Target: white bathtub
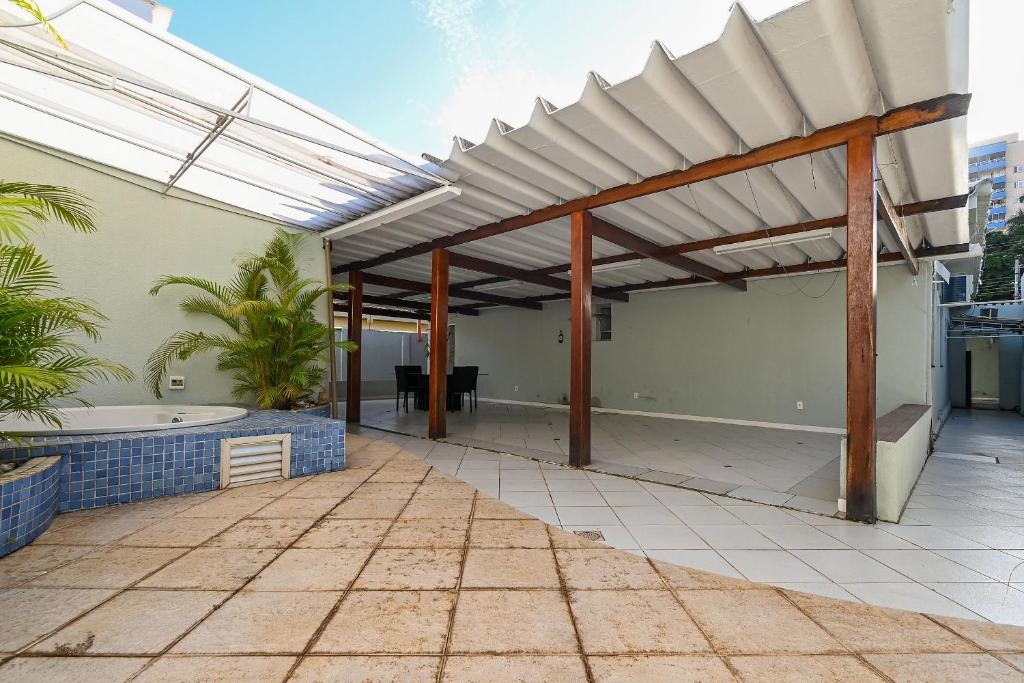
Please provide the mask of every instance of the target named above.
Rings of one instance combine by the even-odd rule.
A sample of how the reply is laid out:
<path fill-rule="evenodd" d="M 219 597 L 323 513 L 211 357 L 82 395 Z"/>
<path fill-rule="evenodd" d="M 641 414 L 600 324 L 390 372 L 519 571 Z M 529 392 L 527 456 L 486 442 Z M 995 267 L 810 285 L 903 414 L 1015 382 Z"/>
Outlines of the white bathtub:
<path fill-rule="evenodd" d="M 244 417 L 248 414 L 247 409 L 223 406 L 169 405 L 133 405 L 129 406 L 106 406 L 87 408 L 69 408 L 61 411 L 61 420 L 64 427 L 59 429 L 42 421 L 7 415 L 0 417 L 0 430 L 27 436 L 67 435 L 152 431 L 165 429 L 191 427 L 227 422 Z"/>

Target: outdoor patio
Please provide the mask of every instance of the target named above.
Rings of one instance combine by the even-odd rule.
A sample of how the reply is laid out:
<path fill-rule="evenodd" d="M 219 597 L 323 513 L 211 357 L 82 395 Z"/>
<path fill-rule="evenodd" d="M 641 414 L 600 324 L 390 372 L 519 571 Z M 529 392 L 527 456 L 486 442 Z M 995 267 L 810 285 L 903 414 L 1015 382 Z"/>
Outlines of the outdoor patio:
<path fill-rule="evenodd" d="M 592 416 L 592 469 L 603 473 L 626 474 L 654 483 L 664 483 L 745 500 L 775 504 L 830 515 L 835 513 L 839 487 L 840 436 L 826 433 L 599 412 Z M 472 414 L 467 409 L 449 413 L 447 442 L 505 452 L 544 461 L 568 464 L 569 410 L 499 403 L 482 402 Z M 377 400 L 362 402 L 362 424 L 412 436 L 427 436 L 427 417 L 423 411 L 396 409 L 393 401 Z"/>
<path fill-rule="evenodd" d="M 350 469 L 313 477 L 65 515 L 41 539 L 0 562 L 0 581 L 8 607 L 0 678 L 23 681 L 240 679 L 361 681 L 476 680 L 794 680 L 805 677 L 851 680 L 1018 680 L 1024 670 L 1024 629 L 852 604 L 707 573 L 607 547 L 537 521 L 431 466 L 456 447 L 418 439 L 350 436 Z M 870 534 L 884 531 L 851 525 Z M 536 463 L 509 456 L 526 467 Z"/>

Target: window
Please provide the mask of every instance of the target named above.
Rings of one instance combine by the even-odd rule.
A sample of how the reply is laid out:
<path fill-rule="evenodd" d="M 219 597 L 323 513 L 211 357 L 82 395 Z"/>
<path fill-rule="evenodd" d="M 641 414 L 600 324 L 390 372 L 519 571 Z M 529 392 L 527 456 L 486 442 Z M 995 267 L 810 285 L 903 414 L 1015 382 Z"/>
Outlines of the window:
<path fill-rule="evenodd" d="M 992 318 L 990 319 L 998 318 L 998 309 L 994 308 L 981 308 L 980 311 L 980 316 L 986 318 Z"/>
<path fill-rule="evenodd" d="M 1024 173 L 1024 165 L 1015 165 L 1013 169 L 1014 174 L 1015 173 Z"/>
<path fill-rule="evenodd" d="M 612 338 L 612 316 L 610 304 L 599 304 L 595 309 L 593 314 L 594 326 L 594 341 L 610 341 Z"/>
<path fill-rule="evenodd" d="M 1018 181 L 1014 181 L 1014 188 L 1024 188 L 1024 180 L 1016 180 Z"/>

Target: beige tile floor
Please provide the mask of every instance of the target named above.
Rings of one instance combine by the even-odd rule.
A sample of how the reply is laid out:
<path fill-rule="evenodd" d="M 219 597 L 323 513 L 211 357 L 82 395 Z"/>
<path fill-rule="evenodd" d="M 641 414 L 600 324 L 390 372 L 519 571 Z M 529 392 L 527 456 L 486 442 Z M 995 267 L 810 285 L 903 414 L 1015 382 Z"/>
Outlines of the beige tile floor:
<path fill-rule="evenodd" d="M 4 627 L 0 632 L 0 681 L 194 681 L 198 680 L 401 681 L 665 680 L 680 681 L 783 680 L 1020 680 L 1024 675 L 1024 629 L 854 604 L 709 573 L 617 550 L 545 524 L 443 472 L 418 456 L 438 444 L 418 440 L 401 443 L 351 434 L 347 471 L 264 485 L 60 516 L 54 530 L 0 562 Z"/>

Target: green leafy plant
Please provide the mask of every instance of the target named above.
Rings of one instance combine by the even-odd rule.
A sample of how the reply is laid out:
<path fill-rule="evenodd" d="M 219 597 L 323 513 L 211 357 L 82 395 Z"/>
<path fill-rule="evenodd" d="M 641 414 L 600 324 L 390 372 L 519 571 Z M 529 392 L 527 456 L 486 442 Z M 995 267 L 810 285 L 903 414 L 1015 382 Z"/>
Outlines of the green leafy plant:
<path fill-rule="evenodd" d="M 164 276 L 158 279 L 150 291 L 153 296 L 169 285 L 184 285 L 199 290 L 199 294 L 186 297 L 178 305 L 183 312 L 212 317 L 227 326 L 225 332 L 180 331 L 170 336 L 151 355 L 146 366 L 146 379 L 151 390 L 159 399 L 164 379 L 173 361 L 185 361 L 197 353 L 217 352 L 217 370 L 230 372 L 234 380 L 233 395 L 238 400 L 252 397 L 259 408 L 289 409 L 308 399 L 322 384 L 326 370 L 323 364 L 334 347 L 350 351 L 357 347 L 351 341 L 333 341 L 332 329 L 317 319 L 314 310 L 321 297 L 349 287 L 345 285 L 326 286 L 316 280 L 300 277 L 295 258 L 303 241 L 303 235 L 278 229 L 261 254 L 247 256 L 238 263 L 238 270 L 232 282 L 224 284 L 193 276 Z"/>
<path fill-rule="evenodd" d="M 73 396 L 83 385 L 97 380 L 132 379 L 132 372 L 118 363 L 90 356 L 76 339 L 99 340 L 99 322 L 107 319 L 88 302 L 71 297 L 53 296 L 61 287 L 49 263 L 25 240 L 37 221 L 53 220 L 83 232 L 94 232 L 96 228 L 88 201 L 71 188 L 0 181 L 0 240 L 19 244 L 0 243 L 0 412 L 39 419 L 55 426 L 61 426 L 58 400 L 67 399 L 85 405 L 89 403 Z M 14 438 L 12 434 L 0 432 L 0 438 Z"/>

